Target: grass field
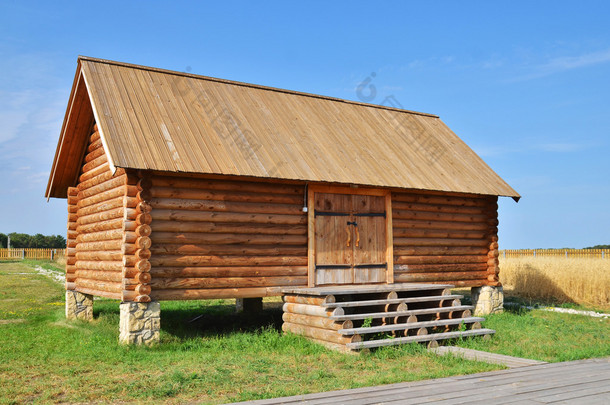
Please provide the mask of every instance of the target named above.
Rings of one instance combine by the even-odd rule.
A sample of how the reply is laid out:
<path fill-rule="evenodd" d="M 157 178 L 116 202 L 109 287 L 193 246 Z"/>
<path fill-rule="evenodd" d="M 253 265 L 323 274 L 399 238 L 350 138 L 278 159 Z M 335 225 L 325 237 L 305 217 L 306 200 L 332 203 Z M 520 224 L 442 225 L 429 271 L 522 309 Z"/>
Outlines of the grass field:
<path fill-rule="evenodd" d="M 280 306 L 269 301 L 259 317 L 234 315 L 232 300 L 162 302 L 162 344 L 152 348 L 124 347 L 117 344 L 119 317 L 117 301 L 95 300 L 95 322 L 89 323 L 64 321 L 62 286 L 34 272 L 30 264 L 6 263 L 0 265 L 0 403 L 47 402 L 86 402 L 99 401 L 169 403 L 196 401 L 214 403 L 263 398 L 415 380 L 492 370 L 499 367 L 448 357 L 436 357 L 418 345 L 408 345 L 357 355 L 347 355 L 329 351 L 302 338 L 280 333 L 281 313 Z M 610 320 L 538 311 L 510 312 L 489 317 L 485 325 L 499 331 L 491 341 L 465 340 L 453 343 L 502 353 L 550 361 L 610 356 Z"/>
<path fill-rule="evenodd" d="M 557 257 L 529 257 L 525 258 L 500 258 L 500 279 L 507 294 L 516 296 L 531 301 L 541 300 L 554 303 L 573 303 L 601 309 L 610 309 L 610 259 L 569 258 Z"/>

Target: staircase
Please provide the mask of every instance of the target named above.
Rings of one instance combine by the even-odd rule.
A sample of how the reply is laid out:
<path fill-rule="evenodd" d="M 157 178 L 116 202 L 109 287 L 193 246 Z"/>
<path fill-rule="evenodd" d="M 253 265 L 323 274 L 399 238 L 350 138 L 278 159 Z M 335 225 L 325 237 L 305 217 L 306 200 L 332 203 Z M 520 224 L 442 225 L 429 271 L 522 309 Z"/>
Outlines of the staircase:
<path fill-rule="evenodd" d="M 437 346 L 440 340 L 479 335 L 488 336 L 496 331 L 480 327 L 485 318 L 471 316 L 473 307 L 460 304 L 463 296 L 451 294 L 452 285 L 424 284 L 376 284 L 305 288 L 287 288 L 282 290 L 284 297 L 283 331 L 305 336 L 310 339 L 333 349 L 344 351 L 356 351 L 364 349 L 415 342 L 428 342 L 428 346 Z"/>

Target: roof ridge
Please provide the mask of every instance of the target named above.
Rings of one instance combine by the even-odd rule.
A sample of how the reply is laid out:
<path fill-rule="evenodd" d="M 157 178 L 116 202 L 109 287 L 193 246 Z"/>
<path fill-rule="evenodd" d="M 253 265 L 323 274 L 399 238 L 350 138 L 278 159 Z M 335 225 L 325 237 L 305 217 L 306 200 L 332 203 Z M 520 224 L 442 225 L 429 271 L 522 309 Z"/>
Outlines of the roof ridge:
<path fill-rule="evenodd" d="M 271 91 L 316 98 L 323 99 L 357 105 L 382 109 L 417 115 L 425 116 L 435 118 L 440 116 L 433 114 L 396 108 L 375 104 L 361 102 L 322 95 L 291 90 L 243 82 L 183 72 L 129 63 L 79 55 L 78 62 L 82 61 L 86 61 L 109 64 L 137 69 L 152 71 L 161 73 L 212 81 L 222 83 Z"/>

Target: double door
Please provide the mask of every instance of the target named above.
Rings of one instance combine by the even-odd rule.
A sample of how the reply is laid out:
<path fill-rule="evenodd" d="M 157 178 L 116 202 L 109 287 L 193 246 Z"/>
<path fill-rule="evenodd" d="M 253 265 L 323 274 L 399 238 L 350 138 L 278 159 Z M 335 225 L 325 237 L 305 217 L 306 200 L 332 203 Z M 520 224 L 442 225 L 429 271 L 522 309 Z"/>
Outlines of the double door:
<path fill-rule="evenodd" d="M 389 281 L 387 255 L 387 226 L 386 197 L 377 195 L 342 194 L 332 193 L 314 193 L 314 201 L 315 255 L 314 282 L 316 286 L 327 285 L 384 283 Z"/>

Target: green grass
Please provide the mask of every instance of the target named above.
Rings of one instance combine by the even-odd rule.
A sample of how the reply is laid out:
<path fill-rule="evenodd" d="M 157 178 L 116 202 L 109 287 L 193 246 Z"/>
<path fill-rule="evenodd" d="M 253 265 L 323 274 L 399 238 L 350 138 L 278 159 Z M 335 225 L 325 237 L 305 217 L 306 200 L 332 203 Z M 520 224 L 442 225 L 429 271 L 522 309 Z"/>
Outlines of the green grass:
<path fill-rule="evenodd" d="M 441 377 L 492 370 L 499 367 L 450 357 L 436 357 L 417 344 L 386 348 L 361 355 L 350 355 L 329 351 L 300 337 L 280 333 L 281 309 L 279 304 L 267 301 L 263 313 L 256 317 L 234 314 L 231 300 L 162 302 L 161 344 L 153 348 L 121 346 L 117 344 L 119 319 L 118 302 L 109 300 L 94 300 L 94 322 L 67 322 L 63 316 L 63 286 L 33 272 L 30 263 L 2 263 L 0 267 L 0 320 L 25 320 L 20 323 L 0 323 L 0 403 L 48 402 L 87 402 L 98 401 L 172 403 L 192 401 L 215 403 L 265 398 Z M 507 313 L 490 317 L 485 326 L 497 329 L 498 333 L 489 343 L 475 339 L 455 342 L 460 345 L 550 361 L 610 355 L 610 344 L 602 338 L 610 333 L 610 321 L 569 315 L 531 311 L 522 313 Z"/>

